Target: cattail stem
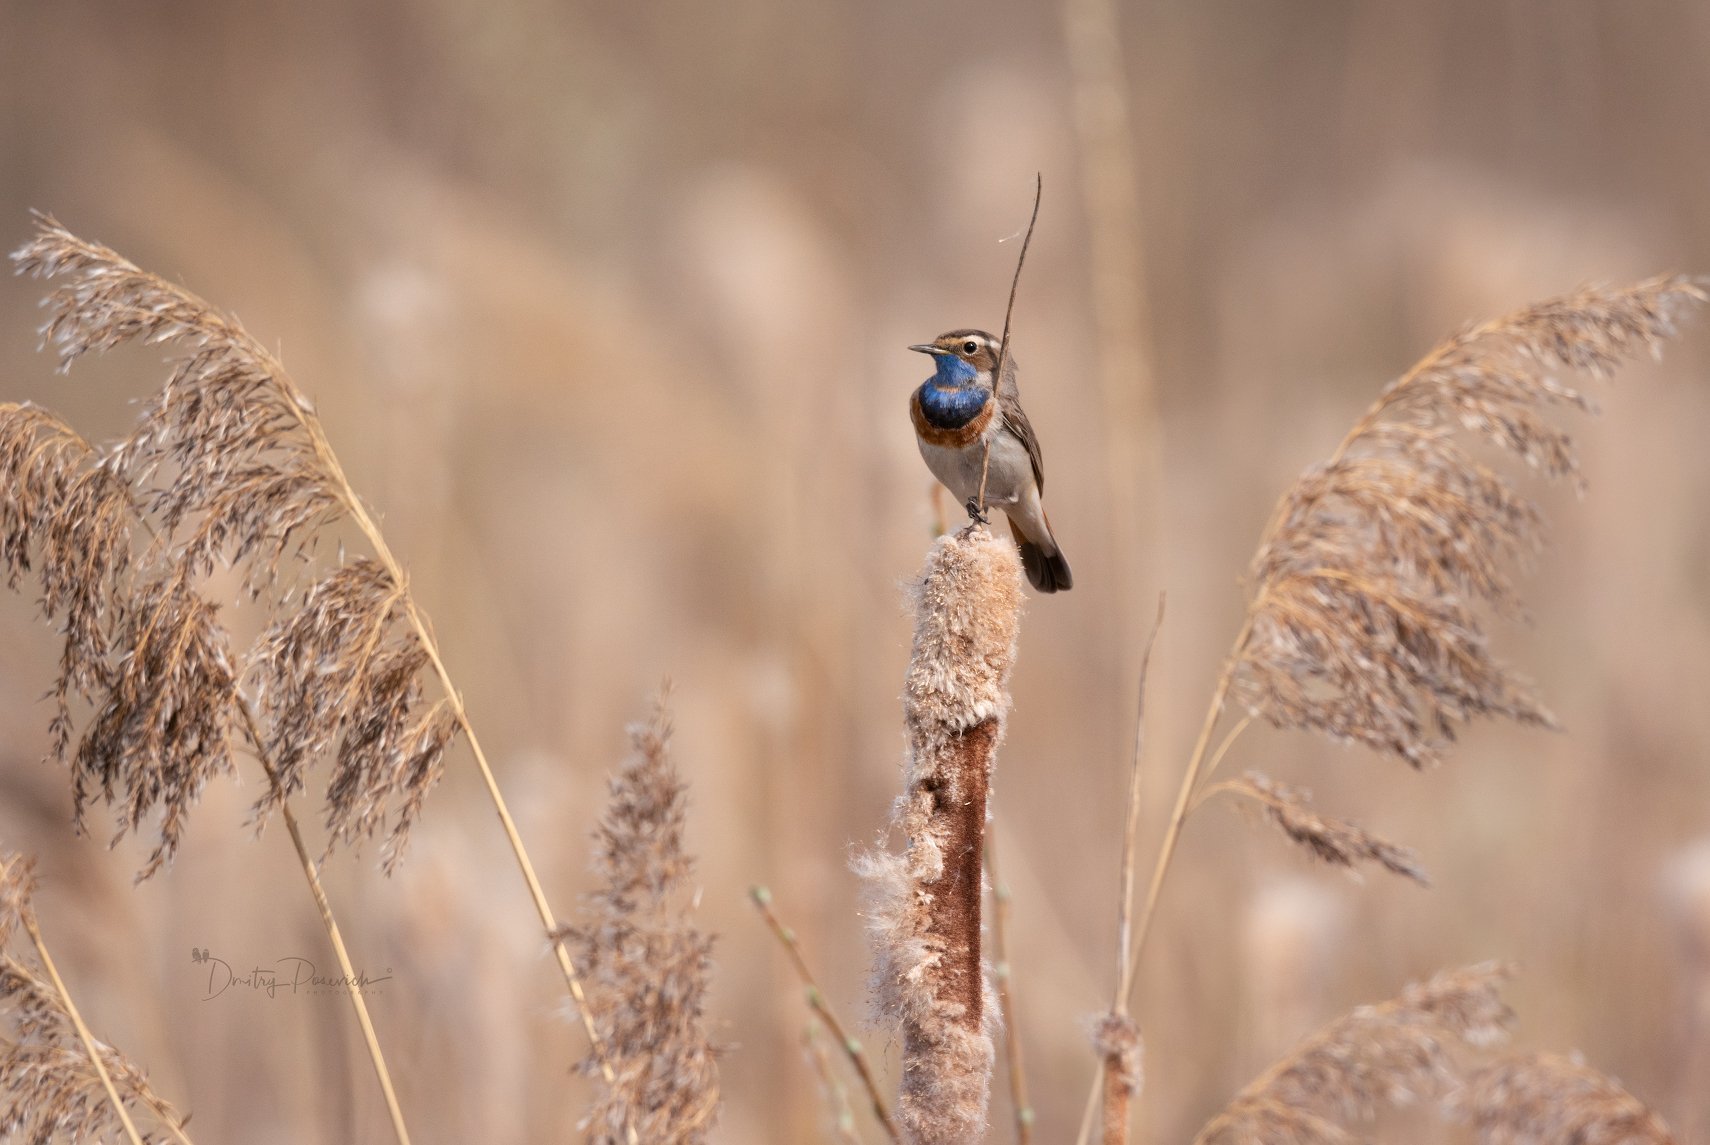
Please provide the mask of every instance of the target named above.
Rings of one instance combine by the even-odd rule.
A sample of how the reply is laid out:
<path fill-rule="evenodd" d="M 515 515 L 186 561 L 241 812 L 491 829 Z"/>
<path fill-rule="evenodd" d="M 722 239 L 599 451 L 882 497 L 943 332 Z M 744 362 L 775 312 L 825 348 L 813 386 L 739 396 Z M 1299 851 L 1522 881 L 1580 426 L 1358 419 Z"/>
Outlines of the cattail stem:
<path fill-rule="evenodd" d="M 49 953 L 42 935 L 31 911 L 25 910 L 21 913 L 21 921 L 35 946 L 38 956 L 60 999 L 126 1133 L 133 1145 L 142 1145 L 142 1139 L 125 1106 L 105 1065 L 95 1040 L 79 1012 Z M 174 1131 L 183 1139 L 183 1134 L 174 1127 Z"/>

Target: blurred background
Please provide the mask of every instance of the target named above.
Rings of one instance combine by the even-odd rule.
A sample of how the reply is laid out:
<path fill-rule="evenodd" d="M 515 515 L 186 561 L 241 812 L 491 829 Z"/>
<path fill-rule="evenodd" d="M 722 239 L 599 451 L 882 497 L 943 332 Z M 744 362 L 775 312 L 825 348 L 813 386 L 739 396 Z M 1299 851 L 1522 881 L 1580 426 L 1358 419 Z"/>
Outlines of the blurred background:
<path fill-rule="evenodd" d="M 993 808 L 1013 896 L 1012 972 L 1043 1140 L 1070 1139 L 1092 1071 L 1086 1016 L 1110 1003 L 1121 828 L 1139 652 L 1160 591 L 1169 594 L 1147 705 L 1146 863 L 1243 603 L 1239 578 L 1276 496 L 1329 450 L 1381 386 L 1457 326 L 1584 284 L 1710 269 L 1710 6 L 1552 2 L 1063 4 L 559 3 L 36 4 L 0 4 L 0 241 L 16 248 L 35 207 L 213 300 L 282 354 L 406 563 L 561 915 L 588 889 L 589 834 L 632 721 L 670 676 L 706 927 L 719 935 L 711 1014 L 724 1046 L 722 1141 L 830 1140 L 828 1108 L 799 1043 L 808 1014 L 786 963 L 745 899 L 765 882 L 846 1019 L 865 1015 L 867 957 L 849 854 L 876 835 L 899 781 L 899 689 L 909 636 L 902 595 L 941 519 L 904 410 L 927 365 L 903 347 L 959 325 L 998 328 L 1036 171 L 1045 197 L 1014 320 L 1023 394 L 1048 458 L 1051 516 L 1077 576 L 1073 593 L 1029 602 Z M 1315 869 L 1248 816 L 1212 805 L 1190 823 L 1145 968 L 1137 1010 L 1150 1046 L 1145 1116 L 1156 1141 L 1183 1140 L 1239 1086 L 1315 1024 L 1438 968 L 1493 957 L 1517 960 L 1518 1045 L 1586 1052 L 1691 1136 L 1710 1132 L 1710 681 L 1708 332 L 1701 325 L 1605 394 L 1606 415 L 1581 426 L 1590 492 L 1540 488 L 1552 543 L 1525 584 L 1534 622 L 1497 640 L 1567 725 L 1562 736 L 1480 725 L 1430 774 L 1301 735 L 1248 734 L 1228 762 L 1313 788 L 1319 805 L 1419 849 L 1435 889 Z M 23 595 L 0 604 L 0 839 L 41 856 L 45 930 L 92 1025 L 139 1058 L 208 1142 L 378 1141 L 388 1131 L 343 998 L 208 992 L 201 947 L 242 969 L 292 955 L 332 961 L 283 832 L 244 829 L 257 774 L 209 789 L 173 870 L 133 890 L 140 848 L 71 834 L 65 776 L 43 762 L 55 645 Z M 357 967 L 387 981 L 374 1011 L 417 1141 L 571 1139 L 589 1092 L 569 1068 L 585 1048 L 489 805 L 460 753 L 390 881 L 372 849 L 328 865 Z M 120 434 L 164 373 L 155 354 L 133 349 L 59 377 L 36 347 L 38 283 L 0 280 L 0 396 L 49 404 L 94 437 Z M 899 1048 L 888 1030 L 864 1038 L 893 1083 Z M 1009 1139 L 1000 1076 L 993 1139 Z"/>

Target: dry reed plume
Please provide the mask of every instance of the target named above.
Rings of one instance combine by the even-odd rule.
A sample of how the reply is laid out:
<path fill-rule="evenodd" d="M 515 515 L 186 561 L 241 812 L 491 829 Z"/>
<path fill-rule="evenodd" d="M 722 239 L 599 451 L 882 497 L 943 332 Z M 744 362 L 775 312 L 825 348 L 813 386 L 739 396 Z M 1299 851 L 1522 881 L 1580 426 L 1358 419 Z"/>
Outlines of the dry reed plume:
<path fill-rule="evenodd" d="M 924 1143 L 969 1142 L 984 1130 L 994 1056 L 992 1029 L 995 1014 L 981 956 L 982 844 L 992 769 L 1009 705 L 1007 685 L 1019 628 L 1021 570 L 1014 545 L 973 527 L 939 539 L 927 560 L 917 593 L 913 647 L 903 690 L 908 744 L 903 791 L 892 808 L 891 830 L 907 842 L 904 853 L 875 850 L 857 860 L 871 900 L 868 917 L 875 953 L 874 987 L 879 1016 L 903 1028 L 903 1077 L 897 1117 L 905 1141 Z"/>
<path fill-rule="evenodd" d="M 1497 993 L 1507 971 L 1493 963 L 1442 973 L 1387 1002 L 1359 1008 L 1312 1035 L 1243 1090 L 1196 1136 L 1196 1145 L 1270 1145 L 1281 1140 L 1302 1145 L 1348 1145 L 1361 1139 L 1350 1127 L 1371 1120 L 1381 1108 L 1425 1103 L 1445 1118 L 1472 1127 L 1482 1145 L 1672 1145 L 1674 1138 L 1656 1115 L 1614 1081 L 1569 1056 L 1529 1053 L 1482 1061 L 1482 1050 L 1505 1037 L 1512 1014 Z"/>
<path fill-rule="evenodd" d="M 117 1049 L 95 1038 L 86 1027 L 51 959 L 34 916 L 32 897 L 36 888 L 33 861 L 15 854 L 0 856 L 0 1011 L 5 1029 L 0 1034 L 0 1137 L 40 1145 L 57 1140 L 177 1141 L 189 1145 L 182 1117 L 153 1092 L 146 1075 Z M 41 973 L 8 949 L 20 928 L 28 934 L 42 968 Z M 148 1133 L 137 1127 L 138 1118 L 160 1129 Z"/>
<path fill-rule="evenodd" d="M 325 795 L 327 827 L 335 839 L 353 841 L 390 823 L 384 860 L 394 866 L 456 728 L 443 705 L 420 703 L 428 652 L 416 634 L 400 627 L 401 577 L 369 560 L 336 569 L 294 601 L 295 579 L 321 529 L 357 507 L 323 440 L 311 406 L 267 351 L 201 300 L 43 218 L 36 238 L 13 255 L 20 273 L 67 280 L 50 295 L 44 337 L 56 347 L 63 370 L 81 356 L 135 340 L 178 345 L 185 351 L 126 439 L 97 448 L 42 411 L 13 405 L 0 410 L 0 460 L 13 480 L 4 505 L 8 571 L 13 582 L 39 558 L 45 613 L 66 623 L 53 738 L 57 755 L 71 767 L 78 822 L 95 796 L 114 803 L 121 834 L 160 808 L 159 840 L 139 878 L 156 874 L 176 853 L 187 816 L 210 777 L 231 770 L 234 741 L 249 735 L 275 780 L 255 808 L 262 818 L 303 787 L 305 763 L 336 744 L 336 765 Z M 239 570 L 248 595 L 274 610 L 274 624 L 252 648 L 234 655 L 216 607 L 198 590 L 223 565 Z M 79 699 L 95 709 L 78 737 L 71 712 Z"/>
<path fill-rule="evenodd" d="M 1426 982 L 1411 985 L 1396 998 L 1380 1004 L 1361 1007 L 1313 1035 L 1241 1091 L 1196 1137 L 1196 1145 L 1270 1145 L 1281 1140 L 1306 1145 L 1344 1145 L 1358 1139 L 1346 1129 L 1350 1122 L 1369 1120 L 1380 1107 L 1440 1100 L 1453 1094 L 1463 1074 L 1461 1047 L 1487 1045 L 1503 1037 L 1512 1015 L 1497 993 L 1507 971 L 1493 963 L 1441 973 Z"/>
<path fill-rule="evenodd" d="M 1445 341 L 1383 391 L 1325 462 L 1302 476 L 1282 498 L 1267 525 L 1250 571 L 1251 594 L 1243 623 L 1223 666 L 1163 836 L 1122 983 L 1129 991 L 1184 824 L 1194 810 L 1220 791 L 1262 802 L 1288 837 L 1322 860 L 1346 866 L 1368 861 L 1423 882 L 1415 856 L 1363 830 L 1316 814 L 1298 793 L 1260 777 L 1213 785 L 1208 779 L 1251 720 L 1326 733 L 1422 767 L 1437 760 L 1462 724 L 1478 716 L 1505 716 L 1527 725 L 1554 726 L 1553 717 L 1489 650 L 1484 611 L 1522 614 L 1508 569 L 1537 546 L 1540 520 L 1536 507 L 1456 439 L 1463 429 L 1520 458 L 1545 478 L 1580 478 L 1573 437 L 1544 416 L 1548 409 L 1592 410 L 1591 401 L 1553 376 L 1565 369 L 1607 379 L 1623 360 L 1674 335 L 1678 316 L 1707 297 L 1691 279 L 1670 276 L 1614 290 L 1585 289 L 1464 330 Z M 1212 751 L 1213 738 L 1232 694 L 1249 710 Z M 1106 1141 L 1126 1140 L 1126 1129 L 1107 1120 Z M 1094 1099 L 1090 1096 L 1080 1140 L 1090 1134 Z"/>
<path fill-rule="evenodd" d="M 605 1049 L 605 1059 L 592 1052 L 582 1067 L 591 1075 L 608 1065 L 612 1073 L 586 1119 L 589 1142 L 616 1143 L 632 1132 L 642 1141 L 664 1145 L 691 1145 L 705 1141 L 717 1117 L 719 1094 L 716 1054 L 707 1037 L 703 1011 L 710 972 L 712 940 L 686 921 L 699 893 L 691 883 L 692 861 L 683 848 L 687 790 L 669 757 L 670 723 L 662 702 L 651 721 L 631 728 L 633 753 L 610 783 L 610 801 L 597 831 L 593 868 L 603 884 L 590 898 L 585 923 L 563 929 L 563 940 L 574 946 L 593 990 L 586 1005 Z"/>
<path fill-rule="evenodd" d="M 1549 727 L 1554 720 L 1515 676 L 1492 657 L 1476 604 L 1517 612 L 1518 600 L 1505 568 L 1536 544 L 1538 511 L 1503 477 L 1477 461 L 1452 435 L 1457 426 L 1482 436 L 1548 478 L 1580 477 L 1573 437 L 1542 416 L 1550 408 L 1593 409 L 1590 399 L 1551 376 L 1564 368 L 1607 379 L 1624 359 L 1673 335 L 1678 314 L 1706 295 L 1687 278 L 1660 278 L 1621 290 L 1584 290 L 1466 330 L 1441 344 L 1383 392 L 1325 463 L 1306 474 L 1282 499 L 1252 567 L 1253 598 L 1233 659 L 1242 700 L 1275 726 L 1311 729 L 1392 754 L 1417 767 L 1436 760 L 1460 723 L 1488 714 Z"/>
<path fill-rule="evenodd" d="M 1550 1054 L 1510 1056 L 1475 1070 L 1446 1104 L 1449 1114 L 1475 1130 L 1482 1145 L 1554 1145 L 1563 1141 L 1579 1145 L 1673 1145 L 1675 1138 L 1660 1118 L 1621 1086 L 1573 1057 Z"/>
<path fill-rule="evenodd" d="M 1265 807 L 1268 816 L 1287 838 L 1324 863 L 1353 870 L 1364 864 L 1372 864 L 1426 886 L 1430 884 L 1413 850 L 1391 843 L 1350 822 L 1322 816 L 1311 808 L 1311 792 L 1277 782 L 1257 772 L 1250 772 L 1241 778 L 1216 785 L 1212 790 L 1225 790 L 1250 798 Z"/>
<path fill-rule="evenodd" d="M 177 347 L 170 375 L 125 439 L 94 447 L 59 420 L 30 406 L 0 405 L 0 556 L 14 588 L 25 572 L 39 572 L 44 613 L 64 631 L 53 728 L 53 753 L 70 767 L 77 822 L 96 798 L 113 805 L 120 835 L 159 812 L 159 839 L 138 878 L 150 877 L 172 861 L 191 810 L 209 779 L 232 769 L 234 748 L 245 747 L 267 773 L 268 784 L 254 811 L 257 822 L 281 814 L 345 976 L 355 973 L 289 802 L 307 787 L 307 767 L 321 756 L 333 759 L 323 798 L 330 847 L 384 832 L 383 866 L 394 869 L 454 739 L 466 738 L 547 935 L 558 926 L 400 563 L 342 471 L 311 403 L 274 357 L 237 324 L 191 293 L 40 216 L 36 237 L 12 255 L 19 272 L 62 282 L 48 298 L 44 339 L 56 347 L 62 370 L 81 356 L 132 341 Z M 266 612 L 267 629 L 249 648 L 235 654 L 207 588 L 223 566 L 236 570 L 246 596 Z M 322 531 L 342 518 L 360 530 L 374 554 L 317 573 L 313 553 Z M 409 1137 L 364 1001 L 351 996 L 398 1140 Z M 554 942 L 554 953 L 598 1057 L 600 1047 L 569 952 Z M 93 709 L 78 731 L 79 707 Z"/>

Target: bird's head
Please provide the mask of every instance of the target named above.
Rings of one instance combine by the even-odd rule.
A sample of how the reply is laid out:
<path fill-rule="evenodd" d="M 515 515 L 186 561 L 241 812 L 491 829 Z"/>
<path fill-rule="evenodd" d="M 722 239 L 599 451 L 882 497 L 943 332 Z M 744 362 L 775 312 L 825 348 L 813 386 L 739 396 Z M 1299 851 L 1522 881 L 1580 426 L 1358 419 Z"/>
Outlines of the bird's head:
<path fill-rule="evenodd" d="M 981 330 L 963 329 L 942 334 L 932 342 L 914 345 L 908 348 L 933 356 L 936 366 L 935 378 L 940 384 L 958 386 L 977 384 L 990 388 L 998 360 L 999 341 L 990 334 Z"/>

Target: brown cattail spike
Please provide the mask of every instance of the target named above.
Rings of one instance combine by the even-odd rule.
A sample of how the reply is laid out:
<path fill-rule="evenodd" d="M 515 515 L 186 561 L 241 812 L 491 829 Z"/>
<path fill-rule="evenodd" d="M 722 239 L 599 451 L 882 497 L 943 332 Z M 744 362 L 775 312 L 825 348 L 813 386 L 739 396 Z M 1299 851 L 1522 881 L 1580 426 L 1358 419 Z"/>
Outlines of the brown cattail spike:
<path fill-rule="evenodd" d="M 981 955 L 981 856 L 992 768 L 1008 708 L 1007 679 L 1014 658 L 1021 598 L 1021 570 L 1014 546 L 976 528 L 939 539 L 928 559 L 918 592 L 913 650 L 905 681 L 904 710 L 908 744 L 904 790 L 893 806 L 891 829 L 908 842 L 902 855 L 878 849 L 857 861 L 873 899 L 869 915 L 875 950 L 875 990 L 880 1016 L 903 1027 L 904 1077 L 897 1115 L 906 1141 L 924 1143 L 976 1141 L 984 1129 L 994 1054 L 991 1025 L 995 1018 Z"/>

